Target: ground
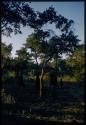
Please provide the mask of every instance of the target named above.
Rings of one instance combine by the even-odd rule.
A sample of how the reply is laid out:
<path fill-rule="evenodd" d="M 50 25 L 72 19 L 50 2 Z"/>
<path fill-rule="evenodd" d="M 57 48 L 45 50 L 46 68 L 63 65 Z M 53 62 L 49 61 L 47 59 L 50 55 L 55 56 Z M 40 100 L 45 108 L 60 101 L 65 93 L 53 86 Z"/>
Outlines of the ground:
<path fill-rule="evenodd" d="M 45 92 L 44 90 L 45 95 L 43 99 L 38 98 L 36 94 L 34 81 L 31 85 L 31 83 L 27 84 L 24 88 L 16 88 L 15 86 L 3 87 L 4 88 L 4 92 L 8 93 L 8 96 L 10 92 L 13 97 L 17 97 L 17 103 L 11 104 L 4 102 L 6 103 L 2 105 L 2 118 L 3 120 L 5 117 L 9 116 L 10 117 L 14 116 L 20 118 L 21 120 L 24 118 L 30 120 L 30 119 L 47 121 L 64 122 L 69 122 L 67 123 L 74 122 L 83 123 L 84 121 L 84 87 L 83 83 L 64 83 L 63 87 L 61 88 L 55 88 L 57 89 L 53 91 L 53 89 L 46 86 L 45 87 Z M 4 117 L 3 119 L 3 115 Z M 14 99 L 15 101 L 15 98 Z"/>

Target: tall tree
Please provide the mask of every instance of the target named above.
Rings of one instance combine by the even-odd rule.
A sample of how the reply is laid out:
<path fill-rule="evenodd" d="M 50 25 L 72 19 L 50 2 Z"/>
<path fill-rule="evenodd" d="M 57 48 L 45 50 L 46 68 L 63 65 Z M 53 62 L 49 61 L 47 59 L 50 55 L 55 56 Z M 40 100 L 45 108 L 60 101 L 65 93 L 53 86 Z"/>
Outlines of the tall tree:
<path fill-rule="evenodd" d="M 42 60 L 41 65 L 40 80 L 39 84 L 40 84 L 39 90 L 39 94 L 40 98 L 42 96 L 43 80 L 44 72 L 46 65 L 52 58 L 56 58 L 56 63 L 57 61 L 57 59 L 60 58 L 63 53 L 65 53 L 70 54 L 74 52 L 77 47 L 79 39 L 78 41 L 77 36 L 75 36 L 73 31 L 72 30 L 72 25 L 74 22 L 73 20 L 69 20 L 63 16 L 58 14 L 54 8 L 53 7 L 49 7 L 49 8 L 42 12 L 34 12 L 29 6 L 29 5 L 22 3 L 21 4 L 16 2 L 17 3 L 11 2 L 12 3 L 5 2 L 1 2 L 2 6 L 2 26 L 2 33 L 6 34 L 5 33 L 6 30 L 10 31 L 8 32 L 9 34 L 13 31 L 16 33 L 21 30 L 20 29 L 21 23 L 23 26 L 28 25 L 33 28 L 34 28 L 36 40 L 37 45 L 34 52 L 34 49 L 30 49 L 35 53 L 35 59 L 37 59 L 37 53 L 39 54 Z M 47 23 L 51 24 L 55 24 L 55 27 L 60 30 L 61 34 L 60 36 L 56 35 L 51 38 L 47 40 L 47 39 L 49 35 L 49 31 L 43 31 L 42 27 L 43 29 L 44 24 L 49 24 Z M 14 19 L 15 11 L 17 15 L 16 15 Z M 11 27 L 12 25 L 13 27 L 13 28 Z M 32 41 L 34 41 L 33 39 Z M 38 45 L 38 49 L 37 47 Z M 37 60 L 36 61 L 37 63 Z M 57 66 L 57 63 L 56 64 Z"/>
<path fill-rule="evenodd" d="M 42 22 L 43 22 L 41 26 L 43 27 L 44 24 L 48 23 L 52 24 L 54 23 L 56 28 L 61 32 L 61 35 L 60 36 L 56 35 L 51 38 L 50 38 L 47 42 L 45 38 L 49 37 L 47 36 L 42 34 L 41 36 L 41 32 L 39 32 L 41 28 L 42 27 L 38 27 L 38 28 L 39 29 L 35 30 L 37 34 L 38 38 L 39 36 L 41 37 L 40 41 L 42 44 L 42 65 L 40 77 L 40 98 L 42 94 L 43 78 L 45 70 L 44 72 L 44 70 L 46 66 L 46 65 L 49 61 L 50 60 L 53 58 L 56 60 L 56 67 L 55 67 L 57 70 L 57 59 L 60 58 L 61 58 L 62 54 L 72 54 L 74 52 L 78 45 L 79 39 L 77 37 L 79 36 L 75 36 L 73 31 L 72 28 L 72 24 L 74 24 L 74 21 L 73 20 L 69 20 L 63 16 L 58 14 L 53 7 L 49 7 L 49 8 L 41 13 L 39 13 L 39 17 Z M 47 49 L 49 51 L 46 51 L 46 47 Z M 49 32 L 48 33 L 49 35 Z"/>
<path fill-rule="evenodd" d="M 43 78 L 46 71 L 46 66 L 48 62 L 52 59 L 56 60 L 56 61 L 57 62 L 57 58 L 58 59 L 61 58 L 62 54 L 69 54 L 69 55 L 73 53 L 78 45 L 78 41 L 80 41 L 76 38 L 78 37 L 74 35 L 72 31 L 70 31 L 70 32 L 66 34 L 62 34 L 62 35 L 58 37 L 59 36 L 54 36 L 47 41 L 44 39 L 49 36 L 49 32 L 47 32 L 47 36 L 43 37 L 45 36 L 41 36 L 41 34 L 39 34 L 39 31 L 33 34 L 27 39 L 26 46 L 27 48 L 31 48 L 31 51 L 36 54 L 35 55 L 34 57 L 37 63 L 38 63 L 37 60 L 38 56 L 41 60 L 41 70 L 39 76 L 40 76 L 39 89 L 39 94 L 40 98 L 42 96 L 43 82 Z M 57 64 L 57 63 L 56 64 L 55 68 L 57 72 L 58 69 Z M 42 33 L 44 32 L 42 31 L 41 31 Z"/>

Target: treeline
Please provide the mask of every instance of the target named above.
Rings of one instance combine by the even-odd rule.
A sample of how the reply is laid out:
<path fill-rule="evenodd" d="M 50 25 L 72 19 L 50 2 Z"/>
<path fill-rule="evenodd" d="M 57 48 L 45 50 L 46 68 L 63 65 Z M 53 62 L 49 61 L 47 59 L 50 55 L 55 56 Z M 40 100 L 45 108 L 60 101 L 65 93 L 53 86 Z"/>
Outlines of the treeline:
<path fill-rule="evenodd" d="M 27 81 L 32 80 L 36 80 L 37 73 L 38 74 L 40 74 L 42 65 L 42 58 L 39 62 L 39 58 L 37 61 L 37 64 L 35 58 L 36 58 L 34 52 L 33 53 L 29 51 L 28 52 L 24 45 L 20 50 L 16 51 L 16 55 L 18 56 L 13 58 L 11 53 L 12 51 L 12 46 L 11 44 L 7 45 L 4 43 L 2 43 L 1 47 L 2 51 L 1 58 L 2 78 L 2 83 L 6 84 L 7 82 L 9 85 L 9 81 L 13 79 L 13 80 L 19 76 L 21 76 L 23 78 L 24 82 Z M 72 56 L 70 56 L 65 59 L 58 59 L 57 62 L 57 69 L 56 66 L 56 60 L 54 59 L 51 60 L 46 64 L 44 74 L 44 78 L 42 78 L 46 81 L 50 79 L 50 73 L 54 71 L 53 70 L 57 72 L 57 81 L 60 81 L 62 77 L 63 82 L 64 81 L 70 81 L 75 82 L 84 81 L 85 62 L 85 54 L 84 45 L 79 45 L 79 46 L 76 50 Z M 34 45 L 36 46 L 35 43 Z"/>

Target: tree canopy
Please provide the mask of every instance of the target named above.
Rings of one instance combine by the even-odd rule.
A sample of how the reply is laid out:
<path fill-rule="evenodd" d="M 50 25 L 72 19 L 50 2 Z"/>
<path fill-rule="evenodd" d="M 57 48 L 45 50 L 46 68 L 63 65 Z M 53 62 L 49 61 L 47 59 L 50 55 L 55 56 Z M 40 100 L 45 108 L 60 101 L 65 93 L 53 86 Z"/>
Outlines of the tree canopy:
<path fill-rule="evenodd" d="M 14 34 L 21 33 L 21 29 L 20 31 L 21 26 L 29 26 L 34 29 L 36 30 L 40 29 L 43 25 L 49 22 L 50 24 L 55 23 L 56 27 L 57 28 L 61 29 L 62 32 L 66 32 L 66 34 L 69 30 L 72 23 L 74 23 L 74 21 L 73 20 L 69 20 L 63 16 L 58 14 L 53 7 L 49 7 L 49 8 L 42 12 L 36 12 L 28 5 L 31 3 L 23 2 L 19 2 L 9 1 L 11 2 L 2 1 L 1 3 L 0 1 L 1 7 L 1 30 L 2 34 L 9 36 L 12 32 L 16 33 Z"/>
<path fill-rule="evenodd" d="M 69 73 L 69 71 L 71 68 L 71 66 L 68 67 L 68 69 L 66 63 L 63 59 L 62 61 L 62 55 L 64 54 L 72 57 L 72 56 L 76 57 L 76 55 L 81 58 L 78 52 L 77 48 L 79 47 L 79 40 L 77 35 L 75 35 L 73 28 L 74 21 L 70 19 L 68 19 L 57 12 L 52 6 L 42 12 L 35 11 L 30 7 L 28 2 L 1 2 L 1 26 L 2 34 L 9 36 L 12 32 L 16 33 L 14 34 L 21 33 L 21 27 L 24 26 L 29 26 L 34 29 L 34 32 L 28 36 L 24 45 L 21 49 L 16 51 L 16 55 L 19 57 L 17 58 L 16 59 L 17 62 L 15 66 L 23 75 L 24 68 L 29 66 L 28 63 L 32 63 L 32 67 L 37 67 L 34 69 L 38 71 L 35 74 L 39 84 L 39 94 L 41 98 L 43 86 L 43 80 L 45 73 L 49 70 L 46 70 L 46 67 L 50 69 L 50 70 L 54 70 L 55 74 L 56 82 L 57 78 L 58 72 L 62 75 L 62 74 Z M 61 35 L 56 34 L 56 32 L 52 37 L 51 32 L 53 32 L 54 34 L 54 31 L 49 29 L 44 30 L 44 25 L 48 25 L 49 23 L 49 25 L 54 24 L 56 30 L 59 30 L 60 34 Z M 55 65 L 55 67 L 48 67 L 49 62 L 52 62 L 52 59 Z M 35 63 L 29 61 L 33 59 L 34 59 L 36 63 L 36 65 Z M 80 60 L 80 59 L 75 61 L 78 63 Z M 40 60 L 40 63 L 37 61 Z M 7 48 L 11 48 L 11 45 L 10 47 Z M 58 63 L 59 61 L 59 65 Z M 59 70 L 60 68 L 60 72 Z"/>
<path fill-rule="evenodd" d="M 29 24 L 31 23 L 35 20 L 36 16 L 36 15 L 33 9 L 25 2 L 21 2 L 9 1 L 10 2 L 6 1 L 2 1 L 1 3 L 0 1 L 1 6 L 0 4 L 1 8 L 1 31 L 3 35 L 7 35 L 8 37 L 12 32 L 16 33 L 14 34 L 21 33 L 21 28 L 20 30 L 21 26 L 31 25 Z"/>

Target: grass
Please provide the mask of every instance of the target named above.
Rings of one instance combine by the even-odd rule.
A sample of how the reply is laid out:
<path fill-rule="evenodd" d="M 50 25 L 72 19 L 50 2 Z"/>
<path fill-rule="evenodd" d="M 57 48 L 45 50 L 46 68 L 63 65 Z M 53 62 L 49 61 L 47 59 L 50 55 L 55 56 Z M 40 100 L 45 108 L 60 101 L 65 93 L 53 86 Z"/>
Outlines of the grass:
<path fill-rule="evenodd" d="M 10 94 L 13 97 L 18 99 L 14 100 L 18 102 L 13 104 L 11 103 L 3 103 L 3 108 L 2 112 L 4 116 L 6 113 L 10 115 L 22 116 L 28 118 L 44 120 L 49 121 L 67 122 L 78 121 L 76 122 L 80 123 L 84 122 L 84 104 L 85 106 L 84 99 L 84 87 L 82 83 L 66 84 L 65 82 L 63 88 L 57 88 L 55 92 L 56 93 L 52 93 L 53 91 L 51 87 L 51 89 L 46 86 L 45 89 L 45 95 L 43 99 L 44 100 L 41 100 L 36 96 L 34 82 L 31 86 L 31 84 L 26 85 L 25 87 L 20 89 L 16 88 L 16 86 L 12 87 L 13 86 L 5 87 L 4 88 L 4 93 L 6 93 L 1 95 L 5 95 L 5 96 Z"/>

